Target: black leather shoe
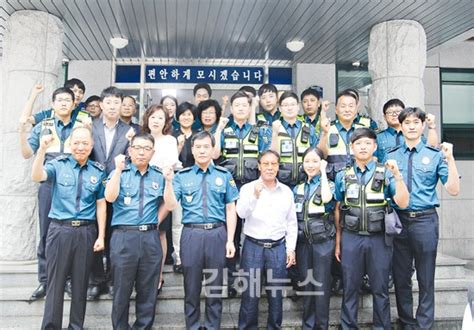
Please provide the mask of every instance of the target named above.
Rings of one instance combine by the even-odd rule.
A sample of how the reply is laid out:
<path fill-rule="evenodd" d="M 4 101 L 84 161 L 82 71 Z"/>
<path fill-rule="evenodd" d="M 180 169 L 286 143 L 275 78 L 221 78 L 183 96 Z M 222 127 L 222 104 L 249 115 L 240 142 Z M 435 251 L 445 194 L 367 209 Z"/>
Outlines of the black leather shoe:
<path fill-rule="evenodd" d="M 182 274 L 183 273 L 182 266 L 181 264 L 174 264 L 173 267 L 173 272 Z"/>
<path fill-rule="evenodd" d="M 87 295 L 87 300 L 90 301 L 96 300 L 99 298 L 100 294 L 100 288 L 97 286 L 91 286 L 88 288 Z"/>
<path fill-rule="evenodd" d="M 230 286 L 228 288 L 228 298 L 233 298 L 237 296 L 237 291 L 234 287 Z"/>
<path fill-rule="evenodd" d="M 64 289 L 67 294 L 70 297 L 68 298 L 72 298 L 72 284 L 70 279 L 69 278 L 66 282 L 65 287 Z"/>
<path fill-rule="evenodd" d="M 44 284 L 40 283 L 38 287 L 34 290 L 30 298 L 30 300 L 37 300 L 42 298 L 45 297 L 46 293 L 46 287 Z"/>

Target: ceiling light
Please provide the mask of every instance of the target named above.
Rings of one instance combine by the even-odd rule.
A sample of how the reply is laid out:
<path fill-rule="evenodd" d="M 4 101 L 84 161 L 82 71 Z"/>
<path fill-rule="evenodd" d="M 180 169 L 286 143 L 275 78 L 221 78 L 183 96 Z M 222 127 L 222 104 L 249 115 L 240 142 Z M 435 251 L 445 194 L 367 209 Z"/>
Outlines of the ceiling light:
<path fill-rule="evenodd" d="M 357 60 L 356 60 L 352 62 L 352 66 L 358 68 L 361 66 L 361 62 Z"/>
<path fill-rule="evenodd" d="M 128 45 L 128 39 L 119 37 L 115 37 L 110 39 L 110 43 L 113 47 L 117 49 L 121 49 Z"/>
<path fill-rule="evenodd" d="M 304 46 L 305 45 L 303 41 L 299 41 L 295 40 L 293 41 L 289 41 L 286 43 L 286 47 L 292 52 L 297 52 L 301 50 Z"/>

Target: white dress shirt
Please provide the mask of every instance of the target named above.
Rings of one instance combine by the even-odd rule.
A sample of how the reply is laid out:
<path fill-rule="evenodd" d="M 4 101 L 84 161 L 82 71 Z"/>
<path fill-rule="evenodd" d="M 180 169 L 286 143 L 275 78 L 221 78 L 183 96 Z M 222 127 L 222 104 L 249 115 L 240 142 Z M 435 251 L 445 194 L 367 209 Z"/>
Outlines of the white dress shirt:
<path fill-rule="evenodd" d="M 162 135 L 160 139 L 155 139 L 155 144 L 154 146 L 155 152 L 150 162 L 151 165 L 154 165 L 161 169 L 168 166 L 176 170 L 183 168 L 179 159 L 178 147 L 176 138 L 170 135 Z"/>
<path fill-rule="evenodd" d="M 259 180 L 255 180 L 242 186 L 240 192 L 240 197 L 237 203 L 236 209 L 240 218 L 245 219 L 245 223 L 243 227 L 243 231 L 245 235 L 257 239 L 265 239 L 278 240 L 285 236 L 286 242 L 286 248 L 287 252 L 295 251 L 297 236 L 297 220 L 293 194 L 289 187 L 277 181 L 276 187 L 270 191 L 264 186 L 258 199 L 255 196 L 254 191 L 255 183 Z"/>

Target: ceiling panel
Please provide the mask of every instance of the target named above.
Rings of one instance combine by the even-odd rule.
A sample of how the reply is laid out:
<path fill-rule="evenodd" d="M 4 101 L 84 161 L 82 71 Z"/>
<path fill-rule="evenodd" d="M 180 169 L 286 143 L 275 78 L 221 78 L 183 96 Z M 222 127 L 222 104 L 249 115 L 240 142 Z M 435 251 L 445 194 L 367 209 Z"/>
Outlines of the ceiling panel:
<path fill-rule="evenodd" d="M 3 41 L 9 16 L 19 10 L 36 10 L 48 12 L 58 17 L 63 21 L 65 33 L 63 54 L 68 59 L 107 60 L 112 57 L 113 50 L 109 38 L 123 36 L 130 40 L 128 46 L 117 51 L 117 58 L 138 58 L 142 56 L 164 63 L 168 62 L 228 64 L 262 64 L 325 63 L 344 62 L 356 60 L 367 61 L 367 52 L 370 30 L 373 25 L 387 20 L 398 19 L 412 19 L 421 23 L 426 30 L 428 50 L 433 48 L 474 27 L 474 0 L 441 1 L 437 0 L 348 0 L 344 1 L 328 0 L 87 0 L 81 1 L 61 0 L 4 0 L 0 5 L 0 55 L 3 50 Z M 286 48 L 286 42 L 295 39 L 305 41 L 304 49 L 295 55 Z"/>

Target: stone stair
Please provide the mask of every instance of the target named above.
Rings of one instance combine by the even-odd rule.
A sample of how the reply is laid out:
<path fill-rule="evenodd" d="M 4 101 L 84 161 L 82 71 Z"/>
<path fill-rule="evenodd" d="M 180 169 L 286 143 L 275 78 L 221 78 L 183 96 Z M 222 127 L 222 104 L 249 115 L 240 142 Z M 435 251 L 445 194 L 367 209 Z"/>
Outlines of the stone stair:
<path fill-rule="evenodd" d="M 37 285 L 36 263 L 2 263 L 0 267 L 0 310 L 1 328 L 35 329 L 40 326 L 44 308 L 44 300 L 30 302 L 29 297 Z M 474 282 L 474 271 L 465 268 L 466 262 L 460 259 L 438 254 L 436 276 L 436 320 L 435 329 L 460 329 L 463 314 L 467 301 L 467 287 Z M 165 284 L 158 300 L 155 323 L 156 329 L 184 329 L 183 303 L 184 291 L 182 284 L 182 275 L 173 273 L 170 266 L 165 266 L 164 276 Z M 98 301 L 88 302 L 85 323 L 85 327 L 89 329 L 111 329 L 110 315 L 113 301 L 106 295 L 102 295 Z M 300 328 L 302 311 L 302 299 L 294 301 L 288 297 L 284 300 L 284 307 L 283 324 L 285 328 Z M 223 307 L 222 329 L 228 329 L 236 328 L 240 303 L 240 298 L 224 298 Z M 362 295 L 359 301 L 359 320 L 362 328 L 371 328 L 372 314 L 372 297 L 368 295 Z M 331 326 L 335 328 L 339 325 L 341 298 L 340 294 L 331 298 L 331 309 L 330 314 Z M 263 296 L 259 307 L 260 315 L 259 324 L 265 328 L 268 306 L 266 300 Z M 63 327 L 67 327 L 70 303 L 70 299 L 65 295 Z M 390 294 L 392 320 L 395 327 L 396 321 L 396 308 L 395 297 L 393 290 Z M 414 275 L 414 302 L 418 300 L 418 286 Z M 132 300 L 130 308 L 130 316 L 133 321 L 134 315 L 134 301 Z M 201 301 L 201 311 L 204 311 L 204 301 Z M 294 295 L 288 292 L 288 296 Z"/>

